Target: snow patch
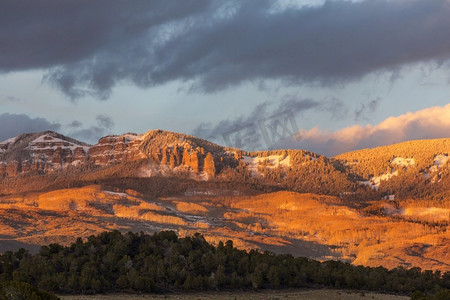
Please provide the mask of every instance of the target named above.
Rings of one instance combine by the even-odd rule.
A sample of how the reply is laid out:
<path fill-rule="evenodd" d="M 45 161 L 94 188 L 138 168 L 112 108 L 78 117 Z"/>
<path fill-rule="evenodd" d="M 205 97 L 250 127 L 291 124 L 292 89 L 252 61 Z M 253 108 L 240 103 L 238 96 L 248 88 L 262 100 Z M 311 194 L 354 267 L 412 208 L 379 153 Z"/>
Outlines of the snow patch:
<path fill-rule="evenodd" d="M 386 181 L 395 176 L 398 176 L 398 171 L 397 171 L 390 173 L 386 173 L 382 175 L 374 177 L 373 177 L 368 181 L 359 181 L 360 184 L 366 185 L 371 187 L 372 189 L 377 190 L 378 190 L 381 183 L 381 181 Z"/>
<path fill-rule="evenodd" d="M 429 168 L 429 173 L 433 173 L 436 172 L 446 164 L 449 159 L 450 158 L 446 155 L 437 155 L 434 159 L 434 165 Z"/>
<path fill-rule="evenodd" d="M 243 162 L 248 163 L 248 167 L 251 172 L 255 174 L 259 174 L 258 167 L 275 168 L 282 166 L 287 167 L 291 166 L 290 160 L 290 156 L 278 155 L 269 155 L 271 156 L 259 157 L 243 156 Z"/>
<path fill-rule="evenodd" d="M 408 167 L 408 166 L 416 164 L 415 163 L 415 159 L 413 158 L 407 158 L 397 157 L 392 160 L 392 163 L 397 165 L 400 166 Z"/>
<path fill-rule="evenodd" d="M 446 155 L 437 155 L 434 159 L 434 165 L 438 167 L 439 168 L 440 168 L 446 164 L 449 159 L 450 158 Z"/>
<path fill-rule="evenodd" d="M 142 134 L 138 135 L 138 134 L 127 133 L 122 135 L 119 137 L 123 137 L 125 141 L 126 145 L 127 144 L 130 142 L 138 140 L 142 140 L 143 135 Z"/>
<path fill-rule="evenodd" d="M 17 137 L 12 137 L 14 138 L 10 138 L 4 141 L 0 142 L 0 145 L 5 145 L 13 143 L 17 140 Z"/>
<path fill-rule="evenodd" d="M 90 146 L 82 146 L 57 137 L 53 137 L 47 134 L 43 134 L 29 143 L 28 149 L 33 151 L 40 150 L 55 150 L 59 148 L 65 149 L 69 149 L 73 152 L 77 148 L 82 148 L 85 153 L 89 150 Z"/>
<path fill-rule="evenodd" d="M 117 192 L 107 191 L 103 191 L 104 193 L 116 196 L 124 197 L 128 197 L 129 195 L 125 193 Z"/>

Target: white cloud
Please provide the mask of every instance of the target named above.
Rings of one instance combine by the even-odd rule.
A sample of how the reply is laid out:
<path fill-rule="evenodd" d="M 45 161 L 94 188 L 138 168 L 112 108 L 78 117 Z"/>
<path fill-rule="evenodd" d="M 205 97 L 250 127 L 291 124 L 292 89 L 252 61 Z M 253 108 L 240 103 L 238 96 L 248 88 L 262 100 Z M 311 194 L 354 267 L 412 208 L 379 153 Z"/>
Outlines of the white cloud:
<path fill-rule="evenodd" d="M 378 124 L 365 126 L 355 125 L 334 132 L 321 130 L 317 127 L 310 130 L 303 130 L 300 132 L 301 140 L 297 144 L 292 141 L 284 146 L 304 149 L 331 156 L 345 152 L 360 149 L 386 145 L 409 140 L 440 138 L 450 137 L 450 104 L 443 106 L 432 107 L 415 112 L 411 112 L 395 117 L 390 117 Z"/>

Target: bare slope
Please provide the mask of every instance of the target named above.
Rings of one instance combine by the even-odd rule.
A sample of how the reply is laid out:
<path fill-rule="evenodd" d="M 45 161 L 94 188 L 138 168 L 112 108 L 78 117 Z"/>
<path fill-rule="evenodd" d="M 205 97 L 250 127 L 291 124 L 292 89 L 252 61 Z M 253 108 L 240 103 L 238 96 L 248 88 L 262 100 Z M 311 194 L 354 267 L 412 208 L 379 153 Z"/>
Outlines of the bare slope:
<path fill-rule="evenodd" d="M 207 240 L 214 243 L 231 239 L 239 248 L 268 250 L 279 253 L 286 253 L 318 259 L 340 259 L 359 264 L 374 266 L 382 265 L 391 268 L 396 266 L 417 267 L 450 271 L 450 238 L 448 230 L 449 222 L 448 217 L 440 220 L 439 226 L 424 219 L 418 219 L 421 215 L 412 216 L 406 213 L 394 213 L 374 214 L 372 210 L 362 210 L 348 207 L 337 197 L 289 192 L 280 192 L 246 196 L 233 195 L 233 190 L 200 190 L 194 187 L 181 194 L 170 197 L 157 197 L 131 190 L 122 190 L 94 185 L 80 188 L 58 190 L 42 193 L 30 193 L 0 198 L 0 229 L 3 241 L 13 241 L 28 244 L 43 244 L 51 242 L 69 243 L 79 236 L 85 237 L 106 230 L 112 229 L 151 232 L 167 229 L 174 230 L 181 235 L 191 235 L 197 232 L 204 234 Z M 397 207 L 406 208 L 416 207 L 406 202 Z"/>

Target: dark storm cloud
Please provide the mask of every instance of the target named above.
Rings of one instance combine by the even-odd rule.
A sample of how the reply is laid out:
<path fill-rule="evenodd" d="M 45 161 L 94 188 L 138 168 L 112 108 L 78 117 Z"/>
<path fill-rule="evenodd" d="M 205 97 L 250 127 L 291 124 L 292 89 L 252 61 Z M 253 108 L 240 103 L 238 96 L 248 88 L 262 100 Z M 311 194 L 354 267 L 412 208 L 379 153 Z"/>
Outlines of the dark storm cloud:
<path fill-rule="evenodd" d="M 32 118 L 27 115 L 23 114 L 14 114 L 4 113 L 0 115 L 0 141 L 25 133 L 46 131 L 47 130 L 57 131 L 61 128 L 61 124 L 57 123 L 53 123 L 43 118 Z"/>
<path fill-rule="evenodd" d="M 323 6 L 283 9 L 276 9 L 276 2 L 267 0 L 227 1 L 138 1 L 131 2 L 121 1 L 19 1 L 7 0 L 0 3 L 0 72 L 41 68 L 49 70 L 45 78 L 71 98 L 92 94 L 103 99 L 109 97 L 112 89 L 119 82 L 131 82 L 140 87 L 151 87 L 178 79 L 201 91 L 212 92 L 245 82 L 256 82 L 269 79 L 281 80 L 290 84 L 314 83 L 325 84 L 345 83 L 376 71 L 398 71 L 403 65 L 420 62 L 445 63 L 450 56 L 450 3 L 444 0 L 368 0 L 359 2 L 339 1 L 327 1 Z"/>
<path fill-rule="evenodd" d="M 111 129 L 114 127 L 114 123 L 113 119 L 109 116 L 105 114 L 100 114 L 96 116 L 96 125 L 93 125 L 87 128 L 81 128 L 69 133 L 70 136 L 91 143 L 96 143 L 99 138 L 111 133 Z M 79 123 L 79 128 L 82 124 L 77 121 L 73 121 Z"/>
<path fill-rule="evenodd" d="M 205 11 L 210 4 L 208 0 L 164 1 L 128 1 L 106 0 L 92 1 L 88 0 L 44 1 L 5 0 L 0 2 L 0 72 L 35 69 L 51 69 L 48 79 L 71 98 L 81 96 L 88 92 L 93 92 L 100 97 L 107 97 L 111 88 L 117 81 L 126 80 L 138 81 L 139 74 L 145 70 L 137 68 L 141 64 L 147 65 L 152 45 L 162 39 L 166 38 L 168 33 L 163 32 L 164 26 L 189 17 L 193 17 L 199 12 Z"/>

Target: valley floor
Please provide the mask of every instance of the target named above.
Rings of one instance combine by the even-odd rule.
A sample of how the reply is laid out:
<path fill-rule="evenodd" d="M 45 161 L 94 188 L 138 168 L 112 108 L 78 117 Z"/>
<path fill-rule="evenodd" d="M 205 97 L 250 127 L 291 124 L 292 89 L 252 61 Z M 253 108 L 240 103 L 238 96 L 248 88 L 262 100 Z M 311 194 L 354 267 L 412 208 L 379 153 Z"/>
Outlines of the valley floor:
<path fill-rule="evenodd" d="M 286 299 L 331 300 L 353 300 L 364 299 L 387 300 L 405 300 L 410 298 L 403 296 L 391 295 L 357 291 L 335 290 L 329 290 L 323 289 L 321 290 L 296 290 L 274 291 L 246 292 L 204 292 L 192 293 L 156 295 L 152 294 L 121 294 L 99 295 L 82 295 L 60 296 L 62 300 L 116 300 L 125 299 L 129 300 L 146 299 L 181 299 L 185 300 L 204 299 L 217 299 L 221 300 L 230 299 L 244 299 L 248 300 L 259 299 Z"/>

